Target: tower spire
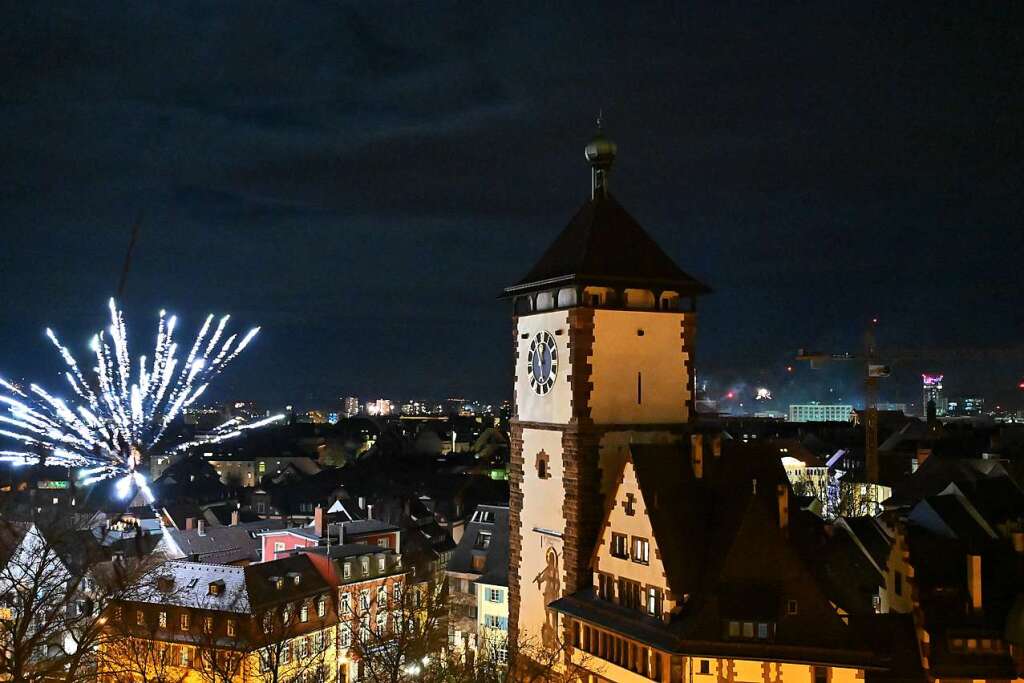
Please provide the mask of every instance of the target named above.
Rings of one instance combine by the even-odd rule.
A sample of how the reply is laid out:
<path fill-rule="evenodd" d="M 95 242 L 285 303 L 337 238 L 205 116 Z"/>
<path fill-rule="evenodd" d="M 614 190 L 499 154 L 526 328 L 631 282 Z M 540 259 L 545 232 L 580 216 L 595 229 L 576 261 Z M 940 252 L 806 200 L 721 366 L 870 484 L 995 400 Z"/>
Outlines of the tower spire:
<path fill-rule="evenodd" d="M 596 121 L 597 127 L 597 133 L 585 147 L 585 156 L 592 169 L 592 200 L 608 197 L 608 190 L 610 170 L 617 152 L 617 145 L 603 135 L 603 110 L 599 110 Z"/>

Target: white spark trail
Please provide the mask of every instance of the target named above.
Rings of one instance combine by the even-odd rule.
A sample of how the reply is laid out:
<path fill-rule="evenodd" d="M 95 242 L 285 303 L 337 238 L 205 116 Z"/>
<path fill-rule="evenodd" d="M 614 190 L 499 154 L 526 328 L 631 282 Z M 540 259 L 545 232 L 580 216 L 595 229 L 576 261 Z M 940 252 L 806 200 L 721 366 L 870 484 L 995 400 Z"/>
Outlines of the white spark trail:
<path fill-rule="evenodd" d="M 113 298 L 108 302 L 110 325 L 90 339 L 89 347 L 96 359 L 91 375 L 83 372 L 74 356 L 52 329 L 46 328 L 46 335 L 68 366 L 63 375 L 72 392 L 70 404 L 33 383 L 27 391 L 0 376 L 0 438 L 12 440 L 31 450 L 0 450 L 0 461 L 20 465 L 40 463 L 79 468 L 79 483 L 85 485 L 116 478 L 116 494 L 124 498 L 137 489 L 151 504 L 154 499 L 150 486 L 138 466 L 148 461 L 149 454 L 180 452 L 199 445 L 218 443 L 284 418 L 282 414 L 247 423 L 235 417 L 196 439 L 163 438 L 169 426 L 204 394 L 212 380 L 249 345 L 260 329 L 254 327 L 236 344 L 238 333 L 226 334 L 230 315 L 221 316 L 212 332 L 214 316 L 209 314 L 184 360 L 178 358 L 179 345 L 173 338 L 178 319 L 160 310 L 153 355 L 131 360 L 125 317 Z"/>

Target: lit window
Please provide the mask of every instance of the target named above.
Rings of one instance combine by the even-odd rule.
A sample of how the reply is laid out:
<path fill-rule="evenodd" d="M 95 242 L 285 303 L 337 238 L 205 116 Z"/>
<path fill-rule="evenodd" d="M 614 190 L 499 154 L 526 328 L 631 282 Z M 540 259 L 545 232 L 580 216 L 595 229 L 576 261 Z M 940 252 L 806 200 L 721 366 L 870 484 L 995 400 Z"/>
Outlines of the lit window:
<path fill-rule="evenodd" d="M 347 623 L 341 627 L 340 644 L 342 648 L 347 648 L 351 647 L 352 637 L 352 632 L 351 628 Z"/>
<path fill-rule="evenodd" d="M 492 533 L 482 531 L 478 533 L 475 543 L 475 548 L 480 549 L 488 549 L 491 541 Z"/>
<path fill-rule="evenodd" d="M 308 622 L 309 618 L 309 611 L 308 604 L 304 603 L 300 609 L 300 622 L 304 623 Z"/>
<path fill-rule="evenodd" d="M 486 598 L 489 602 L 500 603 L 503 601 L 503 591 L 499 589 L 493 588 L 488 588 L 486 592 Z"/>
<path fill-rule="evenodd" d="M 638 537 L 633 537 L 633 549 L 632 558 L 635 563 L 648 564 L 649 562 L 649 541 L 646 539 Z"/>
<path fill-rule="evenodd" d="M 160 628 L 166 628 L 168 620 L 167 616 L 167 612 L 161 611 L 158 618 L 158 623 Z"/>
<path fill-rule="evenodd" d="M 361 570 L 363 577 L 369 574 L 369 556 L 365 556 L 360 558 Z"/>
<path fill-rule="evenodd" d="M 190 626 L 190 615 L 187 613 L 182 613 L 180 616 L 180 629 L 184 631 L 189 630 Z"/>
<path fill-rule="evenodd" d="M 274 551 L 275 555 L 281 553 L 285 551 L 285 542 L 274 542 Z"/>
<path fill-rule="evenodd" d="M 347 614 L 351 612 L 351 598 L 350 593 L 346 592 L 341 594 L 341 598 L 340 603 L 342 613 Z"/>
<path fill-rule="evenodd" d="M 611 556 L 624 559 L 628 558 L 627 539 L 626 535 L 613 532 L 611 542 Z"/>
<path fill-rule="evenodd" d="M 360 608 L 363 610 L 369 610 L 370 606 L 370 597 L 369 590 L 362 590 L 360 593 Z"/>
<path fill-rule="evenodd" d="M 226 630 L 227 636 L 232 637 L 236 636 L 236 623 L 233 619 L 229 619 L 226 624 Z"/>
<path fill-rule="evenodd" d="M 317 611 L 318 617 L 323 618 L 326 614 L 326 600 L 321 598 L 317 604 Z"/>
<path fill-rule="evenodd" d="M 378 559 L 378 573 L 384 573 L 386 569 L 386 560 L 385 556 L 380 556 Z"/>
<path fill-rule="evenodd" d="M 387 590 L 385 585 L 378 586 L 377 597 L 377 602 L 378 606 L 386 606 L 387 602 Z"/>
<path fill-rule="evenodd" d="M 136 610 L 136 624 L 140 626 L 145 625 L 145 613 L 141 610 Z"/>
<path fill-rule="evenodd" d="M 343 578 L 347 579 L 351 578 L 351 562 L 345 562 L 343 568 Z"/>

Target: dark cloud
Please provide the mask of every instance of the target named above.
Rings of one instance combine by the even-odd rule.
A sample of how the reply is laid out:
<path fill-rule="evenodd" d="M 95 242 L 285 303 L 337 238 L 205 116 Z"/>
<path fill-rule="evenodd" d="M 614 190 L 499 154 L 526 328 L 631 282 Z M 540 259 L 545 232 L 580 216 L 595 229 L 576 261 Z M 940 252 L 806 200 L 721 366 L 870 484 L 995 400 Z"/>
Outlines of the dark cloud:
<path fill-rule="evenodd" d="M 601 106 L 621 152 L 613 183 L 618 196 L 679 262 L 717 290 L 701 308 L 700 358 L 708 373 L 759 373 L 783 363 L 794 346 L 817 343 L 856 346 L 861 320 L 880 315 L 883 341 L 896 346 L 1003 345 L 1021 337 L 1022 157 L 1020 22 L 1003 3 L 832 6 L 778 5 L 754 11 L 747 5 L 545 3 L 529 10 L 511 3 L 73 3 L 7 3 L 0 32 L 0 226 L 0 367 L 9 374 L 48 375 L 55 368 L 38 332 L 49 323 L 84 341 L 116 284 L 131 224 L 145 216 L 125 299 L 137 329 L 164 305 L 195 325 L 208 308 L 265 324 L 265 334 L 231 377 L 229 391 L 279 400 L 327 397 L 337 392 L 505 395 L 509 384 L 508 311 L 493 295 L 519 277 L 585 198 L 589 182 L 581 150 Z M 1024 370 L 1024 360 L 946 369 L 950 386 L 1005 394 Z"/>

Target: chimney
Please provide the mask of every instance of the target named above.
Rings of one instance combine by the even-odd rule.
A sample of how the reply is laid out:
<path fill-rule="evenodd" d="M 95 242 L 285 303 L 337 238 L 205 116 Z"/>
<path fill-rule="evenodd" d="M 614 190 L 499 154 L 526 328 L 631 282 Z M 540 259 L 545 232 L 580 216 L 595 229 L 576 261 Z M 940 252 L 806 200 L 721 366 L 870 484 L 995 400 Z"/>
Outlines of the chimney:
<path fill-rule="evenodd" d="M 358 505 L 360 509 L 365 509 L 366 505 L 366 501 L 365 497 L 361 496 L 358 499 Z"/>
<path fill-rule="evenodd" d="M 721 433 L 717 433 L 712 436 L 711 448 L 712 446 L 712 454 L 714 458 L 718 458 L 721 456 L 722 442 L 722 437 Z"/>
<path fill-rule="evenodd" d="M 691 434 L 691 460 L 695 477 L 699 479 L 703 477 L 703 436 L 700 434 Z"/>
<path fill-rule="evenodd" d="M 239 526 L 240 522 L 240 511 L 236 509 L 232 511 L 231 516 L 231 526 Z"/>
<path fill-rule="evenodd" d="M 205 519 L 199 518 L 196 523 L 196 528 L 199 536 L 205 536 Z"/>
<path fill-rule="evenodd" d="M 967 581 L 971 604 L 971 610 L 977 612 L 981 611 L 983 603 L 982 588 L 982 559 L 980 555 L 967 555 Z"/>
<path fill-rule="evenodd" d="M 784 532 L 788 532 L 789 514 L 789 487 L 783 484 L 778 484 L 777 489 L 778 516 L 779 526 Z"/>
<path fill-rule="evenodd" d="M 185 519 L 186 525 L 186 531 L 191 531 L 195 529 L 195 525 L 196 519 L 191 517 Z"/>
<path fill-rule="evenodd" d="M 314 531 L 318 538 L 323 538 L 325 526 L 324 521 L 324 511 L 322 506 L 317 505 L 314 514 Z"/>
<path fill-rule="evenodd" d="M 373 516 L 373 506 L 374 505 L 371 504 L 367 505 L 367 518 L 372 520 Z"/>

